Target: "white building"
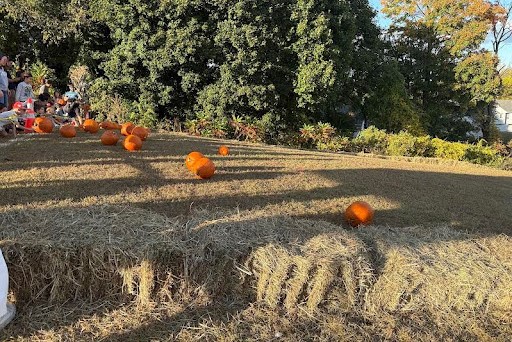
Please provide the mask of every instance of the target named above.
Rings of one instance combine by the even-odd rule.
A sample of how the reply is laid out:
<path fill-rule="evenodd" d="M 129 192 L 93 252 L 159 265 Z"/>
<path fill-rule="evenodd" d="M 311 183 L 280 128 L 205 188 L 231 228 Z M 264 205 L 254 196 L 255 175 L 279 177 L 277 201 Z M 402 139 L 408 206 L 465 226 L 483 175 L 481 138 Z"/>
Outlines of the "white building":
<path fill-rule="evenodd" d="M 512 132 L 512 100 L 497 100 L 495 111 L 495 123 L 500 132 Z"/>

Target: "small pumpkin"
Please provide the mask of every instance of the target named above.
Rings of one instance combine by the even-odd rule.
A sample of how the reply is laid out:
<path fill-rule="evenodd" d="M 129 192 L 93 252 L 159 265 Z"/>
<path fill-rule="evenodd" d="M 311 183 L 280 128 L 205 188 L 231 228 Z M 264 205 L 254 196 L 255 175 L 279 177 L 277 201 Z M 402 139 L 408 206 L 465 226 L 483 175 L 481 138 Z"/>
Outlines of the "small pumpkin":
<path fill-rule="evenodd" d="M 357 201 L 353 203 L 345 210 L 344 217 L 346 221 L 350 226 L 355 227 L 361 225 L 366 225 L 370 224 L 373 220 L 374 215 L 374 211 L 372 207 L 367 202 L 361 201 Z"/>
<path fill-rule="evenodd" d="M 214 174 L 216 169 L 214 164 L 209 158 L 203 157 L 198 160 L 193 164 L 193 168 L 194 172 L 199 178 L 203 179 L 207 179 L 211 178 Z"/>
<path fill-rule="evenodd" d="M 146 140 L 147 136 L 148 136 L 149 132 L 146 128 L 139 126 L 137 126 L 132 129 L 131 134 L 139 136 L 143 141 Z"/>
<path fill-rule="evenodd" d="M 124 148 L 129 151 L 133 151 L 140 150 L 142 146 L 142 141 L 138 136 L 134 135 L 128 135 L 125 139 L 123 143 Z"/>
<path fill-rule="evenodd" d="M 100 128 L 99 123 L 92 119 L 86 119 L 83 124 L 83 127 L 86 132 L 95 133 L 97 133 L 98 132 Z"/>
<path fill-rule="evenodd" d="M 75 128 L 74 126 L 70 124 L 62 125 L 59 131 L 61 136 L 67 138 L 71 138 L 75 137 L 77 133 Z"/>
<path fill-rule="evenodd" d="M 229 148 L 227 146 L 223 145 L 219 147 L 218 152 L 219 155 L 225 156 L 229 155 Z"/>
<path fill-rule="evenodd" d="M 185 164 L 188 169 L 193 172 L 193 171 L 192 167 L 195 162 L 196 161 L 204 157 L 205 156 L 201 153 L 196 151 L 192 151 L 194 152 L 189 153 L 186 158 L 185 160 Z"/>
<path fill-rule="evenodd" d="M 101 139 L 102 144 L 107 146 L 116 145 L 119 139 L 119 137 L 116 133 L 111 130 L 107 130 L 102 134 Z"/>
<path fill-rule="evenodd" d="M 122 124 L 121 129 L 121 134 L 126 136 L 130 135 L 132 131 L 135 126 L 134 124 L 130 122 L 125 122 L 127 123 Z"/>
<path fill-rule="evenodd" d="M 33 126 L 34 131 L 38 133 L 50 133 L 53 131 L 53 127 L 54 127 L 53 123 L 49 118 L 43 117 L 39 117 L 35 119 Z"/>

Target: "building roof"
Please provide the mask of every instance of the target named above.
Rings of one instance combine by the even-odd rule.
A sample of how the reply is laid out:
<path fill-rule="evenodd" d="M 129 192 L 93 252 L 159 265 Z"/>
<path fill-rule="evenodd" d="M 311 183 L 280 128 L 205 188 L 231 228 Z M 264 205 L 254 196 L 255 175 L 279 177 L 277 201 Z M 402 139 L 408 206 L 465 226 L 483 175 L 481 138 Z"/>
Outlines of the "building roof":
<path fill-rule="evenodd" d="M 512 100 L 497 100 L 498 105 L 507 112 L 510 113 L 512 113 Z"/>

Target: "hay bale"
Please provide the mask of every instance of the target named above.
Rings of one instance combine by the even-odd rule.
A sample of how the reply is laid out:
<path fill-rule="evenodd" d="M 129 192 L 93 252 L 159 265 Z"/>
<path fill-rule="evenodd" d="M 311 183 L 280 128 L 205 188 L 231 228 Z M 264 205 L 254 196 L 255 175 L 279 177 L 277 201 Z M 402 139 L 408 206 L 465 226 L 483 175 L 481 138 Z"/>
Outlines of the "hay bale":
<path fill-rule="evenodd" d="M 172 274 L 181 274 L 183 270 L 181 257 L 186 249 L 181 245 L 180 232 L 181 222 L 143 210 L 128 207 L 110 206 L 99 206 L 92 208 L 61 208 L 57 207 L 43 209 L 29 208 L 22 210 L 5 209 L 0 214 L 0 221 L 5 229 L 0 232 L 0 247 L 3 251 L 9 268 L 11 290 L 18 305 L 22 306 L 37 301 L 45 301 L 56 304 L 79 300 L 91 302 L 103 299 L 122 301 L 134 299 L 139 303 L 146 304 L 164 284 L 156 282 L 164 277 L 161 273 L 169 273 L 172 267 Z M 157 265 L 154 270 L 152 265 Z"/>
<path fill-rule="evenodd" d="M 371 247 L 370 252 L 373 256 L 377 269 L 378 278 L 368 292 L 363 308 L 363 314 L 369 319 L 382 325 L 382 329 L 388 337 L 423 335 L 427 339 L 431 336 L 438 338 L 448 336 L 473 340 L 487 340 L 498 339 L 512 333 L 512 252 L 512 238 L 505 236 L 479 238 L 447 228 L 428 229 L 421 227 L 394 229 L 379 227 L 371 227 L 357 232 Z"/>
<path fill-rule="evenodd" d="M 306 221 L 297 221 L 290 218 L 260 217 L 258 212 L 241 215 L 237 212 L 197 210 L 187 217 L 181 216 L 170 218 L 144 210 L 125 206 L 104 206 L 78 208 L 63 207 L 27 208 L 21 209 L 5 208 L 0 211 L 0 221 L 5 229 L 0 232 L 0 246 L 4 251 L 10 271 L 11 287 L 19 305 L 41 300 L 53 303 L 62 303 L 72 300 L 86 300 L 91 302 L 105 298 L 120 300 L 135 299 L 141 306 L 153 301 L 167 301 L 196 300 L 200 297 L 207 301 L 216 296 L 235 295 L 251 300 L 254 293 L 248 288 L 247 277 L 241 279 L 239 271 L 253 248 L 271 242 L 287 244 L 305 241 L 316 234 L 334 229 L 321 224 L 312 224 Z M 246 269 L 244 277 L 251 273 Z"/>
<path fill-rule="evenodd" d="M 271 244 L 256 249 L 249 259 L 256 278 L 256 286 L 257 298 L 272 308 L 283 307 L 289 312 L 296 312 L 298 308 L 310 313 L 325 305 L 336 307 L 338 311 L 346 312 L 356 309 L 366 290 L 370 285 L 373 276 L 371 266 L 363 244 L 348 233 L 341 231 L 335 233 L 318 235 L 301 245 L 285 247 Z M 329 298 L 334 302 L 328 304 Z"/>

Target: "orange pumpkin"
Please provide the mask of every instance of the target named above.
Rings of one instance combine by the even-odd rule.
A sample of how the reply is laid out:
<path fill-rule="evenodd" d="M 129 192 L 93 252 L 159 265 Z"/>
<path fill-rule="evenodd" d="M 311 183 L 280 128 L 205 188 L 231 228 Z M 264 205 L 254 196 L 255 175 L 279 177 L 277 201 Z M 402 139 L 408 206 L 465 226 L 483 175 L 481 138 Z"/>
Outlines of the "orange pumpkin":
<path fill-rule="evenodd" d="M 133 151 L 140 150 L 142 146 L 142 141 L 138 136 L 134 135 L 128 135 L 125 139 L 123 145 L 125 149 L 129 151 Z"/>
<path fill-rule="evenodd" d="M 187 168 L 191 171 L 193 171 L 192 167 L 195 162 L 200 159 L 204 157 L 205 156 L 201 153 L 196 151 L 192 151 L 194 152 L 189 153 L 186 158 L 185 160 L 185 164 Z"/>
<path fill-rule="evenodd" d="M 95 120 L 91 119 L 86 119 L 83 124 L 83 127 L 86 132 L 95 133 L 96 133 L 99 131 L 100 127 L 98 123 Z"/>
<path fill-rule="evenodd" d="M 70 124 L 67 124 L 62 126 L 61 127 L 59 131 L 60 131 L 60 135 L 63 137 L 68 138 L 72 138 L 76 136 L 76 130 L 74 126 Z"/>
<path fill-rule="evenodd" d="M 202 179 L 207 179 L 211 178 L 214 174 L 216 169 L 214 164 L 209 158 L 203 157 L 195 162 L 193 165 L 193 168 L 195 175 Z"/>
<path fill-rule="evenodd" d="M 344 217 L 348 224 L 354 227 L 361 225 L 367 225 L 371 223 L 373 219 L 374 215 L 374 211 L 372 207 L 366 202 L 362 201 L 357 201 L 353 203 L 345 210 Z"/>
<path fill-rule="evenodd" d="M 53 123 L 49 118 L 43 117 L 39 117 L 35 119 L 33 126 L 35 132 L 40 133 L 50 133 L 53 131 L 53 127 L 54 127 Z"/>
<path fill-rule="evenodd" d="M 108 130 L 104 132 L 101 137 L 101 141 L 103 145 L 116 145 L 119 139 L 119 137 L 116 133 L 111 130 Z"/>
<path fill-rule="evenodd" d="M 123 124 L 122 123 L 121 130 L 121 134 L 126 136 L 130 135 L 133 129 L 134 128 L 135 128 L 134 124 L 130 122 L 128 122 Z"/>
<path fill-rule="evenodd" d="M 149 132 L 146 128 L 139 126 L 137 126 L 132 129 L 131 134 L 139 136 L 143 141 L 146 140 L 147 136 L 148 136 Z"/>
<path fill-rule="evenodd" d="M 100 127 L 106 130 L 116 130 L 117 128 L 117 124 L 109 121 L 105 121 L 100 124 Z"/>
<path fill-rule="evenodd" d="M 223 145 L 219 147 L 218 152 L 220 155 L 225 156 L 229 155 L 229 148 L 227 146 Z"/>

